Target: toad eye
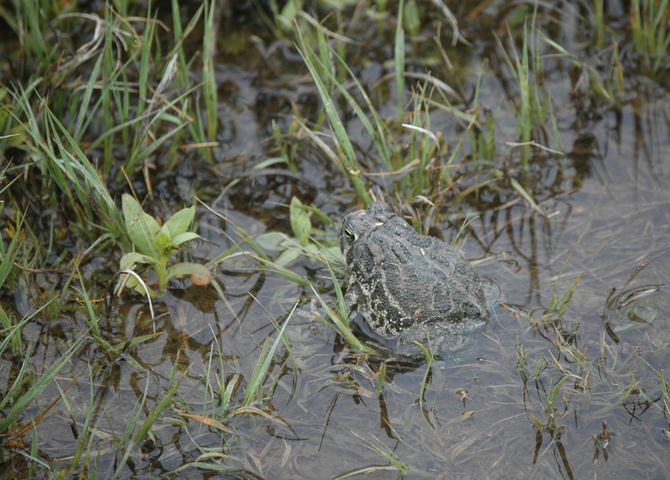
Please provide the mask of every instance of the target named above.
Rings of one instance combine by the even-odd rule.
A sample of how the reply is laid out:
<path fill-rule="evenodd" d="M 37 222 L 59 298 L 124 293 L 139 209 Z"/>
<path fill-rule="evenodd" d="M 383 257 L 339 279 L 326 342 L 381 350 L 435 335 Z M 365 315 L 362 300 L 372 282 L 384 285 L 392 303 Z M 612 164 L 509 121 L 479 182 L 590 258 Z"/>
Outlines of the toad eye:
<path fill-rule="evenodd" d="M 352 242 L 356 240 L 357 239 L 357 235 L 354 229 L 351 224 L 347 224 L 349 225 L 345 228 L 344 234 L 345 238 L 350 242 Z"/>

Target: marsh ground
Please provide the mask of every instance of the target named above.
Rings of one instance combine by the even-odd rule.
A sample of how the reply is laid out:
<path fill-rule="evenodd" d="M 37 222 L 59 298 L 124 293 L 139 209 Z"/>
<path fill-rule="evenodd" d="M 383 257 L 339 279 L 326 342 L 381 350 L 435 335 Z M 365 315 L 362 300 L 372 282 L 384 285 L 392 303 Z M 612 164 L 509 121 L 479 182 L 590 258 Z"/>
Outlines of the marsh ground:
<path fill-rule="evenodd" d="M 28 476 L 290 478 L 567 478 L 668 479 L 670 400 L 663 370 L 670 362 L 670 114 L 668 90 L 668 5 L 663 2 L 446 2 L 379 2 L 177 2 L 52 3 L 29 0 L 2 7 L 4 26 L 14 33 L 2 42 L 0 140 L 2 211 L 0 410 L 0 461 L 8 479 Z M 335 330 L 320 301 L 336 306 L 337 294 L 324 254 L 343 287 L 347 274 L 338 255 L 336 225 L 347 212 L 363 206 L 372 196 L 385 198 L 418 229 L 454 242 L 502 294 L 492 301 L 493 321 L 464 355 L 421 364 L 394 363 L 363 352 Z M 201 236 L 153 253 L 158 258 L 207 266 L 214 276 L 210 284 L 175 277 L 152 301 L 128 287 L 117 296 L 123 254 L 140 251 L 139 215 L 129 220 L 123 193 L 133 194 L 159 226 L 184 207 L 196 206 L 191 230 Z M 159 273 L 136 262 L 139 276 L 156 289 Z M 455 44 L 452 12 L 462 37 Z"/>

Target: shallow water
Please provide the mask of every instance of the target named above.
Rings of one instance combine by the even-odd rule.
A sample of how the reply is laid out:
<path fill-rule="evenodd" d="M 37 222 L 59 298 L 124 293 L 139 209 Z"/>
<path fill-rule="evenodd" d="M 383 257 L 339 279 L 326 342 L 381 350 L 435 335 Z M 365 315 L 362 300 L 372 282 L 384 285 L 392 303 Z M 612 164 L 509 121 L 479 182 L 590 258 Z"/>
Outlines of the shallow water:
<path fill-rule="evenodd" d="M 142 419 L 165 395 L 174 363 L 178 363 L 179 395 L 163 417 L 183 420 L 176 409 L 189 405 L 191 415 L 214 416 L 211 394 L 200 380 L 212 360 L 212 376 L 232 384 L 232 404 L 240 400 L 266 339 L 278 335 L 268 313 L 282 325 L 298 301 L 285 332 L 292 347 L 290 357 L 282 344 L 275 354 L 266 386 L 277 381 L 271 400 L 253 405 L 257 410 L 225 418 L 229 433 L 193 420 L 182 424 L 159 422 L 120 473 L 122 478 L 164 475 L 192 478 L 209 476 L 203 465 L 172 472 L 197 459 L 204 464 L 222 461 L 236 478 L 328 478 L 369 467 L 367 478 L 669 478 L 668 412 L 664 410 L 661 370 L 670 364 L 670 153 L 669 102 L 663 83 L 632 72 L 617 105 L 579 94 L 570 78 L 570 61 L 548 57 L 544 83 L 553 101 L 566 157 L 537 153 L 529 182 L 545 215 L 538 214 L 512 190 L 488 191 L 457 206 L 443 205 L 444 222 L 431 230 L 451 242 L 468 210 L 475 215 L 458 246 L 503 294 L 492 307 L 492 320 L 465 354 L 433 364 L 423 400 L 420 391 L 428 365 L 389 364 L 382 391 L 375 393 L 380 362 L 350 349 L 332 329 L 317 320 L 313 292 L 238 256 L 219 263 L 215 273 L 226 300 L 214 291 L 177 280 L 154 304 L 157 320 L 151 321 L 147 302 L 131 294 L 117 301 L 100 328 L 122 340 L 158 332 L 154 339 L 127 349 L 122 360 L 106 364 L 92 344 L 80 350 L 58 378 L 61 388 L 79 375 L 66 394 L 80 427 L 90 403 L 99 476 L 110 476 L 119 463 L 110 435 L 122 433 L 145 390 L 148 396 Z M 218 65 L 221 129 L 213 165 L 203 164 L 195 153 L 185 156 L 176 175 L 155 173 L 155 192 L 167 211 L 190 202 L 194 193 L 228 221 L 199 208 L 197 230 L 206 241 L 186 251 L 189 260 L 204 263 L 240 241 L 232 223 L 253 236 L 266 232 L 291 233 L 288 204 L 293 196 L 324 211 L 336 222 L 357 206 L 353 192 L 342 174 L 305 141 L 299 148 L 299 173 L 251 170 L 254 164 L 277 154 L 272 136 L 272 119 L 286 132 L 291 123 L 292 105 L 312 120 L 319 108 L 313 84 L 301 81 L 302 61 L 281 42 L 268 61 L 257 55 L 221 54 Z M 496 165 L 502 166 L 508 149 L 504 140 L 517 141 L 513 112 L 506 99 L 509 79 L 488 33 L 477 37 L 476 28 L 491 29 L 492 14 L 479 21 L 465 20 L 464 34 L 475 43 L 474 49 L 451 52 L 466 70 L 463 81 L 471 91 L 484 58 L 493 66 L 483 74 L 480 103 L 497 112 Z M 86 327 L 79 312 L 52 324 L 30 323 L 22 335 L 32 342 L 35 372 L 42 374 L 46 359 L 58 357 Z M 67 464 L 76 447 L 68 413 L 62 410 L 38 428 L 42 457 Z M 361 32 L 371 50 L 356 74 L 370 87 L 393 68 L 385 64 L 392 41 L 383 47 Z M 337 301 L 327 268 L 300 257 L 289 268 L 312 282 L 327 299 Z M 583 20 L 561 17 L 564 23 L 554 39 L 586 58 L 590 50 L 582 42 Z M 456 123 L 451 115 L 435 110 L 430 123 L 454 148 Z M 560 319 L 545 316 L 554 294 L 561 295 L 579 277 L 573 297 Z M 350 114 L 345 125 L 362 152 L 370 146 L 358 120 Z M 383 116 L 394 114 L 395 92 L 378 91 Z M 59 392 L 52 384 L 27 415 L 38 414 Z M 408 471 L 371 467 L 390 464 L 384 454 L 400 461 Z M 408 63 L 419 64 L 419 48 L 408 41 Z M 474 182 L 476 167 L 465 164 L 465 182 Z M 362 161 L 369 170 L 380 170 L 375 158 Z M 325 237 L 334 241 L 337 231 L 330 227 Z M 630 277 L 643 263 L 647 264 L 628 285 Z M 96 267 L 82 272 L 90 280 Z M 16 297 L 16 310 L 22 314 L 21 299 Z M 205 458 L 212 451 L 227 456 Z"/>

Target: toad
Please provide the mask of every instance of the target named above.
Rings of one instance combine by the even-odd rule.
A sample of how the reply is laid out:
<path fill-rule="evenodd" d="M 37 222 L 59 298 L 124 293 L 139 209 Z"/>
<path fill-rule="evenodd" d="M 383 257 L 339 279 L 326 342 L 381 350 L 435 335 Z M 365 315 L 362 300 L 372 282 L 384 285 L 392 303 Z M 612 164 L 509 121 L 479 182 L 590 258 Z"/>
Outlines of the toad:
<path fill-rule="evenodd" d="M 367 209 L 352 212 L 343 219 L 339 231 L 339 242 L 345 262 L 352 274 L 344 299 L 350 315 L 360 312 L 373 331 L 387 338 L 400 337 L 400 343 L 410 343 L 416 341 L 423 343 L 429 338 L 439 343 L 458 344 L 457 338 L 485 324 L 489 318 L 482 281 L 463 254 L 435 237 L 420 235 L 405 220 L 393 213 L 385 202 L 377 201 L 370 204 Z"/>

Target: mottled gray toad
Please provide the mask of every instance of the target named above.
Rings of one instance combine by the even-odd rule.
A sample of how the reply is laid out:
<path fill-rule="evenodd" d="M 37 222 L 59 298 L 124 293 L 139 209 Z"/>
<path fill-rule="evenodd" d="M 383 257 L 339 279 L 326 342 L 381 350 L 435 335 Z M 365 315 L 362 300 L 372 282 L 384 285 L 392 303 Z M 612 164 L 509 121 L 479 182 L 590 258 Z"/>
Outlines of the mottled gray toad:
<path fill-rule="evenodd" d="M 369 205 L 367 209 L 354 212 L 344 218 L 339 229 L 339 242 L 344 259 L 351 272 L 351 278 L 345 297 L 347 308 L 351 315 L 359 311 L 374 331 L 388 338 L 398 336 L 406 343 L 443 338 L 461 336 L 486 323 L 489 316 L 481 280 L 463 254 L 437 238 L 420 235 L 403 219 L 394 214 L 386 203 L 378 201 Z M 457 344 L 458 340 L 447 338 L 446 343 Z"/>

